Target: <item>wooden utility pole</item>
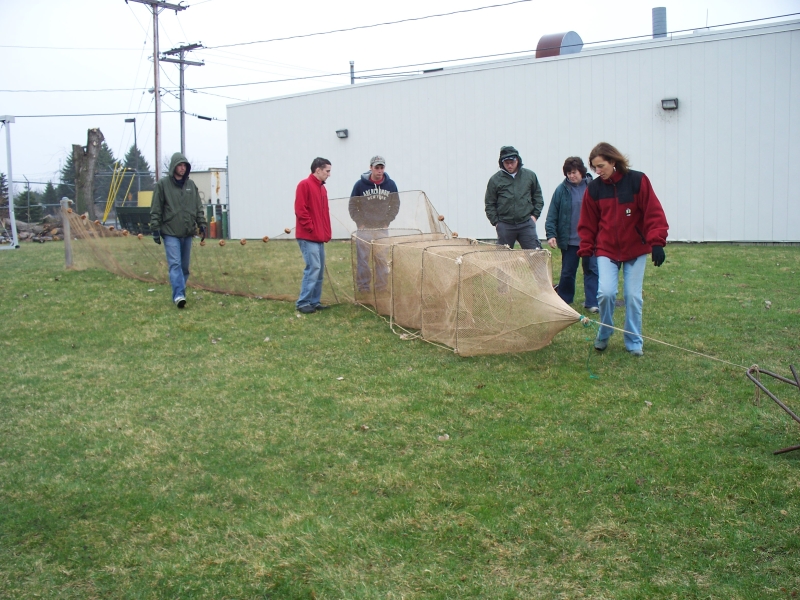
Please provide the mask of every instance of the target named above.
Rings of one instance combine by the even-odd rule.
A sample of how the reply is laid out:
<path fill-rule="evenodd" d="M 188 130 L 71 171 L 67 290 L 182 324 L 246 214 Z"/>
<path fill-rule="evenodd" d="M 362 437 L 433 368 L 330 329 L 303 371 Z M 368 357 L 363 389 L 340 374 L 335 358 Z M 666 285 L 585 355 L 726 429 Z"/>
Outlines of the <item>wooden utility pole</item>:
<path fill-rule="evenodd" d="M 125 0 L 126 4 L 130 1 L 148 5 L 152 11 L 153 17 L 153 37 L 154 49 L 153 53 L 154 71 L 155 127 L 155 149 L 156 155 L 154 164 L 155 178 L 156 182 L 160 179 L 161 137 L 161 113 L 160 90 L 159 43 L 158 36 L 158 14 L 164 9 L 175 10 L 176 14 L 180 11 L 184 10 L 189 7 L 155 0 Z"/>
<path fill-rule="evenodd" d="M 88 129 L 87 146 L 73 145 L 73 161 L 75 173 L 76 191 L 76 205 L 79 215 L 86 211 L 92 221 L 96 220 L 93 195 L 94 185 L 95 166 L 104 137 L 99 128 Z"/>
<path fill-rule="evenodd" d="M 204 66 L 204 62 L 189 61 L 184 59 L 184 53 L 199 48 L 203 48 L 201 42 L 172 49 L 164 52 L 165 57 L 160 58 L 162 62 L 169 62 L 178 64 L 180 69 L 180 79 L 179 83 L 180 91 L 180 120 L 181 142 L 181 153 L 186 156 L 185 145 L 185 120 L 184 81 L 184 75 L 185 65 L 196 66 Z M 179 53 L 179 59 L 170 58 L 166 58 L 166 56 L 174 55 Z"/>

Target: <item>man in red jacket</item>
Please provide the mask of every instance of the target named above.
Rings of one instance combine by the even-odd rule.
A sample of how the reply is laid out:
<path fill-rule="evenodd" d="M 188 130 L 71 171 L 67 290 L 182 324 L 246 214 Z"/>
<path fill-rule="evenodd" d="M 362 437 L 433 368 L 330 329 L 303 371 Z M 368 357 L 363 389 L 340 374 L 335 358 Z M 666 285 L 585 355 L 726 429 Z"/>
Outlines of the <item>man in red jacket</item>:
<path fill-rule="evenodd" d="M 601 323 L 594 345 L 596 350 L 604 351 L 613 332 L 613 316 L 618 288 L 619 270 L 623 270 L 623 293 L 626 309 L 624 344 L 631 356 L 643 356 L 642 319 L 642 289 L 647 255 L 652 254 L 652 262 L 657 268 L 664 262 L 668 225 L 662 206 L 645 174 L 630 169 L 627 158 L 610 144 L 600 143 L 590 152 L 589 163 L 598 176 L 588 186 L 583 199 L 578 227 L 580 242 L 578 256 L 597 256 L 597 266 L 599 277 L 598 299 Z"/>
<path fill-rule="evenodd" d="M 330 307 L 321 303 L 321 298 L 325 265 L 325 253 L 324 246 L 331 238 L 331 227 L 327 191 L 324 186 L 331 172 L 331 164 L 329 160 L 318 157 L 311 163 L 311 175 L 299 183 L 296 190 L 295 208 L 296 220 L 295 236 L 300 247 L 305 263 L 300 295 L 296 303 L 297 310 L 302 313 L 310 314 Z"/>

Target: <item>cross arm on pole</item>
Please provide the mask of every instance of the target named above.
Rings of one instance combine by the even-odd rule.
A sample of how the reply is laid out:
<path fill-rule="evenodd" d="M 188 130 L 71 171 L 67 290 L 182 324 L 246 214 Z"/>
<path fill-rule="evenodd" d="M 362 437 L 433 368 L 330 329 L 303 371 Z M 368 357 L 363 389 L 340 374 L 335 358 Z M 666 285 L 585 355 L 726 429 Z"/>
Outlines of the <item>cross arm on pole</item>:
<path fill-rule="evenodd" d="M 160 62 L 164 62 L 194 66 L 204 66 L 204 62 L 198 62 L 185 60 L 166 58 L 161 57 Z"/>
<path fill-rule="evenodd" d="M 135 2 L 148 5 L 152 7 L 153 9 L 158 8 L 173 10 L 176 12 L 184 10 L 189 7 L 177 4 L 173 4 L 157 0 L 125 0 L 126 3 L 131 2 Z"/>
<path fill-rule="evenodd" d="M 165 55 L 180 54 L 178 53 L 204 48 L 201 42 L 195 44 L 191 44 L 168 50 L 162 53 Z"/>

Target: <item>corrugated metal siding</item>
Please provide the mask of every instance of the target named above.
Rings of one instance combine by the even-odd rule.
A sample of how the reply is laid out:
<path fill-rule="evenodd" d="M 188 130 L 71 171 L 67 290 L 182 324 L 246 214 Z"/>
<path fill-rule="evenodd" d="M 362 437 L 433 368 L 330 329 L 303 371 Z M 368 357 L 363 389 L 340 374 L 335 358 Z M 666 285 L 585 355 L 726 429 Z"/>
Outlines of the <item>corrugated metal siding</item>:
<path fill-rule="evenodd" d="M 588 52 L 559 58 L 498 63 L 413 78 L 355 86 L 232 106 L 228 109 L 231 224 L 232 236 L 253 238 L 275 234 L 294 225 L 293 200 L 296 183 L 309 174 L 310 161 L 319 154 L 334 163 L 328 186 L 330 198 L 346 196 L 375 153 L 387 157 L 387 170 L 402 190 L 423 189 L 454 231 L 470 237 L 495 237 L 482 208 L 487 179 L 496 171 L 499 147 L 508 143 L 519 147 L 525 166 L 537 172 L 545 193 L 545 214 L 553 191 L 562 179 L 561 166 L 566 156 L 579 155 L 586 159 L 594 143 L 607 140 L 629 156 L 633 167 L 648 174 L 669 218 L 671 241 L 800 241 L 800 217 L 797 188 L 788 184 L 800 155 L 800 21 L 771 28 L 758 28 Z M 661 98 L 679 97 L 678 111 L 661 110 Z M 335 129 L 348 128 L 349 139 L 336 139 Z M 543 221 L 537 230 L 544 238 Z"/>

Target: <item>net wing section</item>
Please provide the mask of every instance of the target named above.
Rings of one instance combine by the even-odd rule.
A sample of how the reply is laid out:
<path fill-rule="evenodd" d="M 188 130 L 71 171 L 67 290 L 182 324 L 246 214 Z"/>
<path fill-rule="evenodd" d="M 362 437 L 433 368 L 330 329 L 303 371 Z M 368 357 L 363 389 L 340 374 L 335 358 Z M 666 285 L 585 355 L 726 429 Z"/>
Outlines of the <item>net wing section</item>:
<path fill-rule="evenodd" d="M 552 288 L 551 256 L 548 250 L 515 250 L 456 237 L 447 227 L 423 192 L 404 192 L 398 195 L 398 206 L 387 227 L 371 212 L 365 227 L 363 215 L 357 215 L 361 228 L 351 214 L 350 197 L 331 201 L 331 219 L 335 231 L 344 238 L 326 244 L 326 273 L 322 301 L 328 304 L 351 300 L 369 307 L 401 327 L 419 331 L 423 339 L 450 347 L 463 356 L 536 350 L 550 343 L 555 334 L 580 319 L 580 315 L 563 302 Z M 204 290 L 236 295 L 294 301 L 297 297 L 305 267 L 292 230 L 278 239 L 193 241 L 189 283 L 193 293 Z M 153 243 L 151 236 L 131 234 L 69 212 L 68 217 L 72 234 L 75 263 L 78 268 L 99 267 L 123 276 L 150 282 L 169 283 L 164 248 Z"/>

